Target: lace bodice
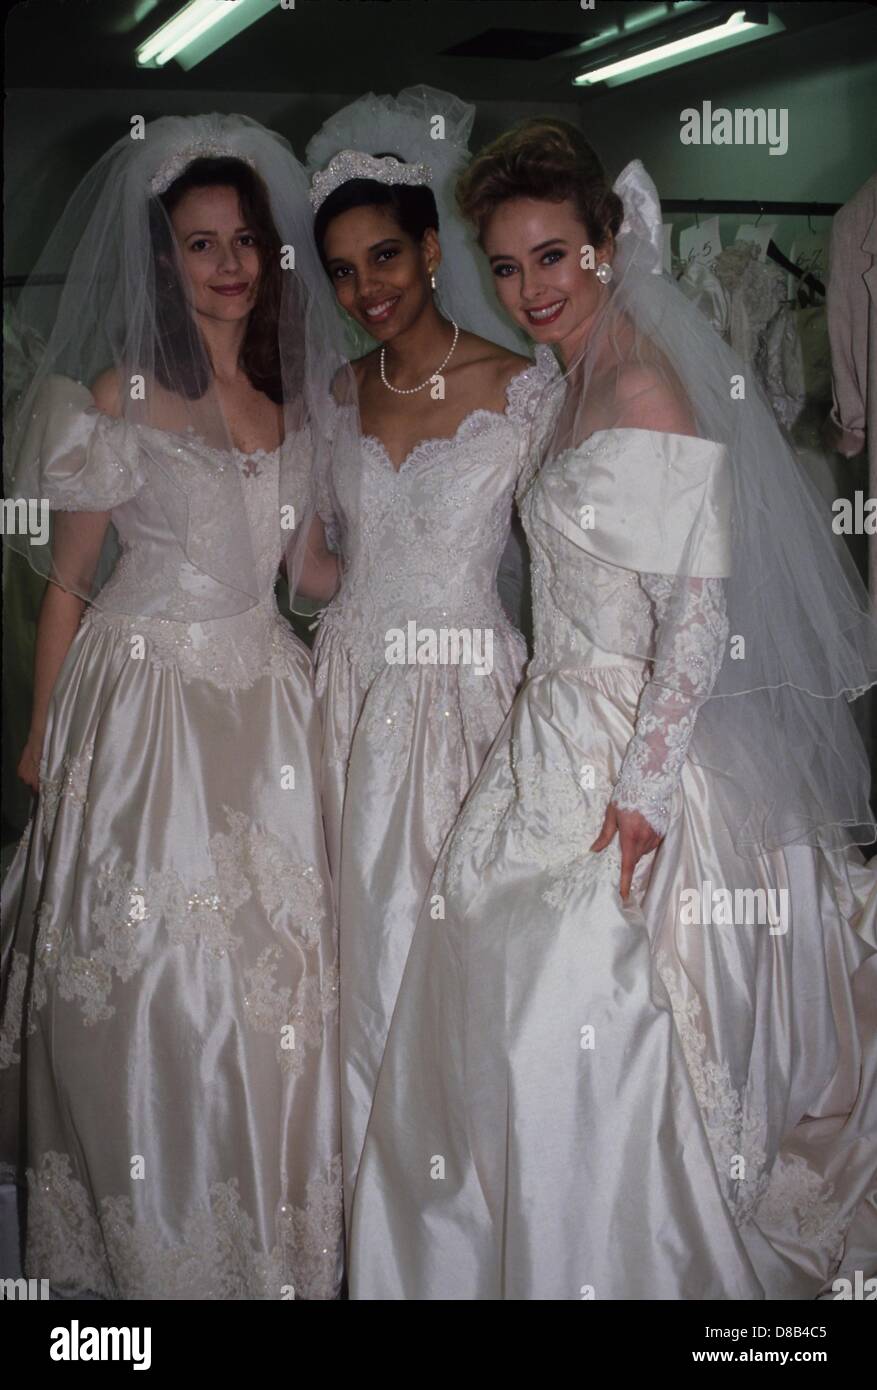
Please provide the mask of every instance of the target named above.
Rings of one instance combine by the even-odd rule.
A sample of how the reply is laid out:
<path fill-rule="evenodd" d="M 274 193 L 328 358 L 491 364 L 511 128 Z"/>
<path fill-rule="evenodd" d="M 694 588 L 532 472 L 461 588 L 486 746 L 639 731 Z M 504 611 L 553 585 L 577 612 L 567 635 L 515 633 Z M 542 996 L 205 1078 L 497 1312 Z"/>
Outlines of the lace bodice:
<path fill-rule="evenodd" d="M 511 378 L 504 413 L 479 408 L 465 417 L 452 437 L 422 439 L 395 470 L 382 443 L 372 436 L 361 436 L 356 456 L 336 449 L 329 478 L 324 479 L 318 495 L 318 511 L 339 536 L 345 569 L 340 592 L 322 614 L 317 650 L 325 632 L 334 629 L 356 663 L 373 677 L 385 666 L 386 633 L 415 621 L 419 628 L 467 628 L 514 634 L 497 595 L 497 573 L 509 531 L 514 488 L 530 444 L 530 427 L 540 398 L 558 369 L 551 349 L 539 348 L 535 364 Z"/>
<path fill-rule="evenodd" d="M 205 679 L 225 689 L 243 689 L 265 673 L 283 677 L 302 661 L 303 648 L 276 607 L 274 589 L 281 552 L 281 534 L 278 524 L 278 480 L 280 451 L 259 451 L 249 456 L 235 449 L 228 462 L 240 472 L 245 510 L 255 555 L 260 592 L 259 602 L 240 613 L 198 622 L 187 621 L 186 581 L 193 568 L 179 549 L 165 534 L 161 547 L 144 540 L 144 529 L 151 519 L 148 500 L 143 494 L 125 509 L 125 515 L 112 514 L 124 546 L 119 563 L 101 593 L 102 607 L 89 609 L 82 622 L 91 630 L 111 630 L 132 642 L 141 635 L 148 645 L 146 654 L 153 666 L 178 668 L 187 679 Z M 137 595 L 144 605 L 153 602 L 180 617 L 130 616 Z M 195 572 L 199 588 L 211 582 Z"/>
<path fill-rule="evenodd" d="M 157 613 L 180 620 L 204 613 L 203 594 L 213 581 L 192 566 L 173 534 L 168 529 L 162 510 L 147 485 L 130 499 L 112 509 L 112 518 L 122 549 L 120 561 L 101 592 L 101 608 L 125 612 Z M 237 449 L 219 457 L 218 468 L 234 470 L 239 476 L 256 569 L 260 603 L 267 604 L 272 600 L 282 549 L 282 537 L 279 520 L 279 450 L 261 450 L 249 455 Z M 182 437 L 167 436 L 169 448 L 188 467 L 197 469 L 208 446 L 187 446 Z M 221 510 L 207 520 L 218 546 L 222 544 L 223 516 Z M 213 467 L 203 471 L 202 486 L 221 498 Z M 153 437 L 160 432 L 149 430 Z"/>
<path fill-rule="evenodd" d="M 724 449 L 707 441 L 634 429 L 600 431 L 578 448 L 551 460 L 524 491 L 519 504 L 531 547 L 535 653 L 527 673 L 530 679 L 557 670 L 624 665 L 637 673 L 644 683 L 634 735 L 627 750 L 612 800 L 622 808 L 639 810 L 660 834 L 667 828 L 673 791 L 678 784 L 698 709 L 713 687 L 725 654 L 728 631 L 722 577 L 727 571 L 727 480 Z M 683 582 L 675 575 L 682 549 L 699 561 Z M 692 528 L 703 532 L 692 546 Z"/>
<path fill-rule="evenodd" d="M 304 649 L 276 608 L 274 589 L 285 538 L 281 517 L 281 476 L 284 499 L 303 515 L 309 505 L 310 480 L 304 468 L 297 488 L 294 462 L 300 443 L 294 436 L 274 451 L 220 451 L 197 438 L 111 418 L 96 410 L 85 387 L 56 377 L 48 414 L 39 421 L 39 475 L 34 489 L 56 511 L 108 511 L 120 545 L 119 561 L 82 619 L 86 630 L 112 632 L 130 642 L 133 656 L 143 638 L 144 655 L 153 666 L 176 666 L 187 679 L 207 679 L 225 688 L 244 688 L 266 672 L 282 675 L 301 662 Z M 255 591 L 232 595 L 234 611 L 229 614 L 229 591 L 211 572 L 222 574 L 222 553 L 234 544 L 252 558 L 242 570 Z M 180 479 L 178 505 L 187 521 L 168 517 L 169 480 Z M 203 560 L 204 568 L 192 561 L 191 554 Z"/>

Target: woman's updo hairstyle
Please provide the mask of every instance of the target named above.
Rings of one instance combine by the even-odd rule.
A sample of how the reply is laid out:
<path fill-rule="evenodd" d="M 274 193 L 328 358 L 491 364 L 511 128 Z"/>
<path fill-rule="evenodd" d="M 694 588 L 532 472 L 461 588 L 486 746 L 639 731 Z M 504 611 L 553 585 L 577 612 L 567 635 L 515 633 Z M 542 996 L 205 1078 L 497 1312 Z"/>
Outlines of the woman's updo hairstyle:
<path fill-rule="evenodd" d="M 417 244 L 421 242 L 427 229 L 439 230 L 439 217 L 434 195 L 429 185 L 387 185 L 373 179 L 355 178 L 339 186 L 326 198 L 317 211 L 314 222 L 314 237 L 325 268 L 324 240 L 328 226 L 334 218 L 351 209 L 366 206 L 388 208 L 402 231 Z M 380 152 L 374 158 L 385 158 L 389 154 L 401 163 L 407 162 L 397 154 L 390 152 Z"/>
<path fill-rule="evenodd" d="M 602 165 L 589 143 L 575 126 L 557 117 L 537 117 L 522 121 L 478 153 L 457 183 L 456 196 L 463 215 L 476 226 L 480 242 L 486 222 L 499 205 L 513 198 L 527 198 L 557 202 L 571 199 L 596 248 L 620 230 L 624 214 L 622 202 L 610 185 Z"/>

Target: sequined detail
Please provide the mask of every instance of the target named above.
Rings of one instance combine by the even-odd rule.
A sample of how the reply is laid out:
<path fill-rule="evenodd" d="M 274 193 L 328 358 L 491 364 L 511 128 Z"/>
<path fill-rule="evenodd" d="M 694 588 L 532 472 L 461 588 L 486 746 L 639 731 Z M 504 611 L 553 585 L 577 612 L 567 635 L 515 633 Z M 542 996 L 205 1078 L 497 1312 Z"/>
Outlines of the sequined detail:
<path fill-rule="evenodd" d="M 380 440 L 364 435 L 358 456 L 335 453 L 331 476 L 318 480 L 318 507 L 323 518 L 340 530 L 345 567 L 341 590 L 320 616 L 314 651 L 319 689 L 321 663 L 325 665 L 329 644 L 343 651 L 366 685 L 387 669 L 385 633 L 415 618 L 421 628 L 492 630 L 495 644 L 518 646 L 522 641 L 505 614 L 496 587 L 497 571 L 508 534 L 515 483 L 529 451 L 532 418 L 546 385 L 559 371 L 550 349 L 539 348 L 536 363 L 515 375 L 508 383 L 506 412 L 477 409 L 464 418 L 452 436 L 422 439 L 395 470 Z"/>
<path fill-rule="evenodd" d="M 165 192 L 193 161 L 200 158 L 217 157 L 227 157 L 240 160 L 255 169 L 256 165 L 251 157 L 236 150 L 232 144 L 218 139 L 202 139 L 181 147 L 162 163 L 150 178 L 149 185 L 151 192 L 155 197 Z"/>
<path fill-rule="evenodd" d="M 642 574 L 639 581 L 654 605 L 657 628 L 657 647 L 653 672 L 640 700 L 634 736 L 628 745 L 612 799 L 619 808 L 639 811 L 659 835 L 665 833 L 671 817 L 673 795 L 681 780 L 681 776 L 698 711 L 714 685 L 723 662 L 729 630 L 723 583 L 720 579 L 688 579 L 682 584 L 671 576 Z"/>
<path fill-rule="evenodd" d="M 426 186 L 432 182 L 432 170 L 424 163 L 403 163 L 391 155 L 376 157 L 364 152 L 352 150 L 342 150 L 331 159 L 325 170 L 317 171 L 311 180 L 310 201 L 315 213 L 332 191 L 353 179 L 364 178 L 388 185 Z"/>
<path fill-rule="evenodd" d="M 288 1200 L 278 1204 L 272 1246 L 266 1248 L 251 1215 L 246 1211 L 237 1177 L 211 1182 L 201 1203 L 181 1220 L 176 1240 L 168 1241 L 166 1227 L 143 1209 L 144 1193 L 106 1197 L 95 1207 L 68 1154 L 47 1150 L 27 1173 L 29 1200 L 25 1269 L 49 1278 L 52 1288 L 70 1297 L 87 1292 L 108 1300 L 211 1300 L 278 1299 L 329 1300 L 337 1297 L 340 1284 L 342 1235 L 340 1155 L 332 1159 L 325 1174 L 311 1177 L 300 1205 Z"/>
<path fill-rule="evenodd" d="M 476 876 L 494 858 L 500 837 L 506 846 L 514 842 L 516 860 L 532 864 L 543 871 L 542 900 L 555 911 L 562 911 L 577 892 L 585 892 L 599 879 L 615 886 L 620 882 L 620 854 L 615 842 L 598 854 L 589 850 L 602 825 L 610 790 L 608 786 L 599 786 L 592 791 L 583 788 L 573 766 L 550 762 L 541 754 L 520 754 L 513 739 L 497 751 L 491 763 L 489 779 L 480 781 L 477 794 L 464 806 L 449 843 L 443 890 L 456 899 L 460 894 L 463 875 L 467 869 Z"/>
<path fill-rule="evenodd" d="M 142 878 L 129 863 L 102 864 L 97 873 L 97 895 L 90 911 L 90 928 L 95 941 L 87 955 L 75 953 L 73 932 L 64 930 L 50 905 L 43 903 L 37 923 L 36 950 L 39 973 L 31 1006 L 37 1010 L 45 1001 L 45 970 L 56 970 L 59 997 L 79 1004 L 85 1025 L 94 1025 L 112 1017 L 116 1011 L 111 999 L 115 978 L 125 983 L 144 967 L 153 952 L 154 931 L 159 925 L 173 944 L 182 947 L 196 946 L 219 960 L 240 949 L 241 936 L 236 927 L 236 913 L 254 898 L 283 938 L 283 946 L 268 948 L 272 970 L 281 965 L 291 949 L 299 952 L 317 949 L 326 926 L 326 885 L 312 866 L 293 860 L 278 837 L 252 823 L 243 813 L 223 807 L 230 832 L 213 835 L 207 850 L 214 867 L 213 875 L 187 887 L 176 870 L 149 870 Z M 300 1049 L 320 1043 L 323 1018 L 301 996 L 282 1022 L 300 1020 Z M 263 952 L 250 988 L 273 1000 L 272 1027 L 289 1001 L 274 983 Z M 13 1056 L 16 1021 L 10 1016 L 6 1052 Z M 278 1060 L 288 1065 L 286 1054 L 278 1052 Z"/>
<path fill-rule="evenodd" d="M 770 1230 L 796 1231 L 808 1248 L 821 1247 L 835 1264 L 840 1258 L 847 1221 L 841 1219 L 839 1203 L 833 1201 L 834 1191 L 799 1155 L 778 1156 L 770 1169 L 767 1165 L 767 1111 L 765 1105 L 754 1100 L 749 1088 L 736 1089 L 732 1081 L 729 1063 L 713 1057 L 707 1035 L 700 1025 L 701 1003 L 697 995 L 687 991 L 682 973 L 672 966 L 666 952 L 660 950 L 656 959 L 657 972 L 665 987 L 724 1195 L 739 1227 L 751 1221 Z M 739 1165 L 744 1177 L 738 1180 L 732 1176 Z"/>
<path fill-rule="evenodd" d="M 245 477 L 244 498 L 263 589 L 261 601 L 237 614 L 198 622 L 192 619 L 202 611 L 199 575 L 183 557 L 173 553 L 163 566 L 156 566 L 155 559 L 145 547 L 126 547 L 102 594 L 101 607 L 87 609 L 81 622 L 86 631 L 108 634 L 118 639 L 120 659 L 143 660 L 151 670 L 176 670 L 184 681 L 206 681 L 224 690 L 246 690 L 264 676 L 285 679 L 300 673 L 311 658 L 277 608 L 273 590 L 280 558 L 281 534 L 278 519 L 278 454 L 276 450 L 247 455 L 237 451 L 231 456 Z M 147 616 L 157 608 L 162 616 Z"/>

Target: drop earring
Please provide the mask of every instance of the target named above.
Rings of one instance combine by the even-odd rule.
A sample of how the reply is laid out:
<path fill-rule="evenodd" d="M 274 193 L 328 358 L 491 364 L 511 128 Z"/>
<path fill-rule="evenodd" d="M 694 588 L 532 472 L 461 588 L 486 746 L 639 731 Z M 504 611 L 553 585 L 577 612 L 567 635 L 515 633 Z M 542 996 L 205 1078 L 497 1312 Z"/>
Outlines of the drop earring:
<path fill-rule="evenodd" d="M 602 284 L 608 285 L 613 278 L 614 273 L 612 265 L 607 262 L 602 262 L 595 268 L 595 275 Z"/>
<path fill-rule="evenodd" d="M 433 291 L 435 291 L 437 287 L 435 274 L 433 268 L 429 267 L 428 271 L 430 279 L 430 284 Z"/>

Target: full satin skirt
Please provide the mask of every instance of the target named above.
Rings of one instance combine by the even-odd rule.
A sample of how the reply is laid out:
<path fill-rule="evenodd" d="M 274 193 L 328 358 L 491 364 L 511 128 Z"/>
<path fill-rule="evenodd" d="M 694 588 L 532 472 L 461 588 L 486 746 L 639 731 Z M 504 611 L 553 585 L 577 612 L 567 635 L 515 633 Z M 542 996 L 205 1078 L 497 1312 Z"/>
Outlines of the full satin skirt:
<path fill-rule="evenodd" d="M 377 675 L 362 669 L 350 655 L 342 634 L 325 622 L 315 645 L 316 686 L 321 703 L 323 730 L 323 798 L 329 854 L 338 900 L 341 971 L 342 1146 L 346 1213 L 350 1211 L 360 1156 L 390 1022 L 419 913 L 439 851 L 513 701 L 527 655 L 522 638 L 511 629 L 496 640 L 493 672 L 482 674 L 465 665 L 383 665 Z"/>
<path fill-rule="evenodd" d="M 600 854 L 591 853 L 633 726 L 643 677 L 625 666 L 535 676 L 525 686 L 444 848 L 416 933 L 389 1038 L 361 1164 L 350 1233 L 350 1296 L 361 1299 L 736 1299 L 817 1298 L 835 1277 L 877 1264 L 871 1204 L 877 1146 L 876 879 L 857 851 L 830 855 L 798 846 L 750 860 L 738 857 L 703 770 L 687 763 L 664 844 L 639 864 L 627 905 L 620 899 L 617 839 Z"/>
<path fill-rule="evenodd" d="M 85 622 L 71 645 L 51 703 L 40 796 L 3 888 L 3 1158 L 27 1191 L 25 1270 L 63 1295 L 131 1299 L 331 1299 L 339 1294 L 342 1250 L 337 1031 L 337 976 L 334 922 L 316 779 L 320 734 L 307 650 L 288 633 L 284 675 L 264 673 L 243 689 L 223 689 L 205 679 L 184 680 L 178 667 L 133 659 L 126 634 Z"/>

